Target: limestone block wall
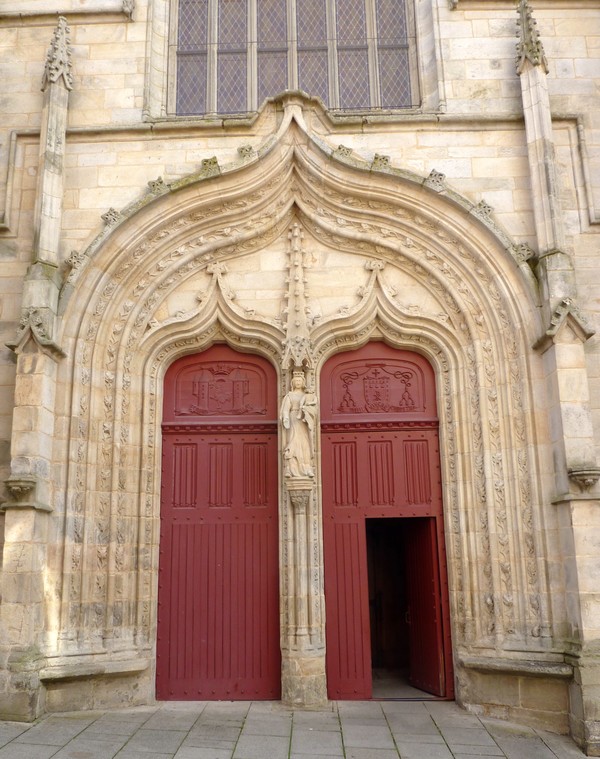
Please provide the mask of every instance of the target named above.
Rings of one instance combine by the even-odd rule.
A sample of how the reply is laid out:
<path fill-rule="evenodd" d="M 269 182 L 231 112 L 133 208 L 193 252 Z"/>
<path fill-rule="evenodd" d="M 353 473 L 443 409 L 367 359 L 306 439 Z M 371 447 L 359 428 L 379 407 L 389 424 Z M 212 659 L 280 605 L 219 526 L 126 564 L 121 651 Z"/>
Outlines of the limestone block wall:
<path fill-rule="evenodd" d="M 43 11 L 35 0 L 15 0 L 10 10 L 0 10 L 0 412 L 0 481 L 9 475 L 11 434 L 26 435 L 29 418 L 13 416 L 16 366 L 13 353 L 4 345 L 14 339 L 22 313 L 24 278 L 34 258 L 43 97 L 40 88 L 48 44 L 59 12 L 69 19 L 74 90 L 69 93 L 58 249 L 62 282 L 100 234 L 106 236 L 122 210 L 142 201 L 158 180 L 175 187 L 245 165 L 249 156 L 266 154 L 286 117 L 283 101 L 272 102 L 249 118 L 219 120 L 178 118 L 169 113 L 169 95 L 175 84 L 169 58 L 171 8 L 167 0 L 137 0 L 133 14 L 118 0 L 48 0 Z M 301 121 L 326 154 L 349 155 L 348 164 L 365 172 L 411 172 L 411 178 L 467 207 L 484 226 L 489 222 L 508 246 L 520 246 L 522 281 L 533 282 L 531 267 L 525 260 L 540 247 L 540 224 L 535 215 L 535 192 L 540 196 L 525 128 L 521 82 L 515 71 L 516 14 L 513 0 L 423 0 L 418 5 L 422 107 L 404 115 L 326 115 L 316 102 L 303 101 Z M 552 443 L 561 440 L 567 418 L 558 411 L 584 398 L 594 424 L 594 441 L 600 456 L 600 340 L 593 336 L 578 353 L 568 343 L 589 335 L 573 313 L 548 354 L 530 359 L 523 399 L 541 501 L 531 533 L 540 549 L 536 557 L 540 577 L 547 578 L 552 592 L 543 596 L 544 634 L 572 646 L 581 633 L 578 606 L 584 596 L 594 605 L 594 555 L 598 542 L 594 526 L 586 539 L 586 523 L 595 520 L 594 506 L 572 507 L 550 503 L 557 496 Z M 600 16 L 593 0 L 574 0 L 569 4 L 538 0 L 534 8 L 548 64 L 546 81 L 552 120 L 552 148 L 566 255 L 571 257 L 578 306 L 592 329 L 600 330 L 600 113 L 599 100 Z M 245 307 L 275 319 L 280 306 L 285 242 L 283 238 L 232 265 L 227 279 Z M 346 305 L 362 270 L 344 252 L 322 251 L 312 275 L 313 298 L 325 317 Z M 153 316 L 161 323 L 193 308 L 198 289 L 207 287 L 207 273 L 190 278 L 162 302 Z M 434 295 L 395 276 L 398 298 L 428 314 L 444 311 Z M 534 705 L 531 682 L 517 673 L 508 678 L 507 697 L 517 713 Z M 496 688 L 486 673 L 471 676 L 472 699 L 493 701 Z M 64 492 L 57 486 L 56 511 L 45 528 L 52 544 L 60 544 Z M 544 376 L 555 378 L 552 356 L 566 356 L 557 398 L 547 397 Z M 334 298 L 317 275 L 320 266 L 344 283 Z M 66 446 L 72 431 L 65 416 L 54 430 L 57 442 Z M 565 711 L 565 684 L 552 686 L 556 713 Z M 66 455 L 52 465 L 57 483 L 66 480 Z M 524 584 L 528 574 L 527 541 L 519 558 Z M 591 613 L 584 625 L 592 641 L 599 627 Z M 513 283 L 511 308 L 527 296 Z M 544 293 L 532 284 L 537 310 L 542 313 Z M 501 548 L 493 570 L 502 583 Z M 58 549 L 52 548 L 46 559 L 59 566 Z M 484 517 L 473 507 L 468 516 L 475 524 Z M 518 456 L 513 462 L 513 487 L 518 478 Z M 95 292 L 83 289 L 80 295 L 92 302 Z M 0 511 L 0 549 L 5 516 Z M 58 394 L 70 391 L 64 378 Z M 236 235 L 234 224 L 220 232 Z M 498 268 L 498 288 L 506 285 Z M 486 476 L 496 476 L 491 463 Z M 148 606 L 143 612 L 147 631 Z M 125 583 L 136 584 L 132 573 Z"/>

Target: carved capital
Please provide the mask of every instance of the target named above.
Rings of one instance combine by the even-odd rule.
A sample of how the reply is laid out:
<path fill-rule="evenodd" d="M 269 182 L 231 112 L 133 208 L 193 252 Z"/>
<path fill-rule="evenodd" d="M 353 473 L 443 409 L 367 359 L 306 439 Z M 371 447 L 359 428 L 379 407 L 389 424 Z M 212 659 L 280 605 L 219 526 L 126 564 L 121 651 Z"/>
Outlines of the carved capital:
<path fill-rule="evenodd" d="M 308 513 L 307 512 L 310 501 L 311 491 L 310 489 L 291 489 L 289 492 L 290 500 L 294 513 L 299 515 Z"/>
<path fill-rule="evenodd" d="M 519 0 L 518 7 L 518 12 L 519 16 L 517 22 L 518 28 L 517 57 L 516 66 L 517 74 L 521 74 L 524 69 L 525 61 L 529 61 L 534 67 L 541 66 L 547 75 L 549 69 L 543 46 L 536 27 L 537 23 L 533 17 L 533 11 L 529 0 Z"/>
<path fill-rule="evenodd" d="M 47 55 L 42 82 L 42 91 L 46 90 L 49 84 L 57 83 L 61 81 L 66 89 L 70 91 L 73 87 L 73 79 L 71 71 L 72 66 L 71 55 L 72 49 L 69 45 L 70 40 L 69 36 L 70 30 L 66 18 L 60 16 Z"/>

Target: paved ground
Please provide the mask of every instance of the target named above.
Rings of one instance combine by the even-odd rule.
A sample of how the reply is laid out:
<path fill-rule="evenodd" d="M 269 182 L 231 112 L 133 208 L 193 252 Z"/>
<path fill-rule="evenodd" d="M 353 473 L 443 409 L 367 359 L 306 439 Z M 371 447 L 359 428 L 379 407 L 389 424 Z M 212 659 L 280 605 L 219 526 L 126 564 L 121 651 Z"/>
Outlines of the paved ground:
<path fill-rule="evenodd" d="M 514 759 L 572 759 L 584 756 L 568 738 L 493 720 L 481 720 L 449 702 L 340 702 L 318 711 L 289 710 L 277 702 L 171 702 L 151 706 L 99 712 L 84 712 L 50 715 L 32 725 L 0 721 L 0 759 L 202 759 L 399 759 L 488 759 L 493 756 Z"/>

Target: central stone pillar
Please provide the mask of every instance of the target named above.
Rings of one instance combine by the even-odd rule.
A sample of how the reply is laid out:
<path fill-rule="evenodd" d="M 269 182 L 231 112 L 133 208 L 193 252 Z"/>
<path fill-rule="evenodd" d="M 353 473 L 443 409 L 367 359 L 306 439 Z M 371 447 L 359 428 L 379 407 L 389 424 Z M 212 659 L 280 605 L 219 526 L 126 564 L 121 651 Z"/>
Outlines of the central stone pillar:
<path fill-rule="evenodd" d="M 282 701 L 289 705 L 310 707 L 320 705 L 327 701 L 325 667 L 324 627 L 321 611 L 322 607 L 320 553 L 320 546 L 315 540 L 318 533 L 318 526 L 314 480 L 306 478 L 296 478 L 287 482 L 286 492 L 290 527 L 286 554 L 290 560 L 288 580 L 289 593 L 287 607 L 288 618 L 285 627 L 287 633 L 282 650 Z"/>

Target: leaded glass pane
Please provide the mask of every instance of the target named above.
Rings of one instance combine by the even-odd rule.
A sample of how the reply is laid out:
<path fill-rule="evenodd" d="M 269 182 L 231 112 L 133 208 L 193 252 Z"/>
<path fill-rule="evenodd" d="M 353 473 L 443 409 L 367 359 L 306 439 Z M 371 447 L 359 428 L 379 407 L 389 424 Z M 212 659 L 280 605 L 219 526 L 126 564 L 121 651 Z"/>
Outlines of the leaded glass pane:
<path fill-rule="evenodd" d="M 280 52 L 271 52 L 259 51 L 258 56 L 258 91 L 259 105 L 266 98 L 276 95 L 284 91 L 288 86 L 288 77 L 287 50 Z"/>
<path fill-rule="evenodd" d="M 246 51 L 238 52 L 226 52 L 218 54 L 217 77 L 217 109 L 219 113 L 244 113 L 247 109 L 247 62 Z"/>
<path fill-rule="evenodd" d="M 368 65 L 368 57 L 367 48 L 362 49 L 347 49 L 338 51 L 340 109 L 359 109 L 368 108 L 370 104 Z"/>
<path fill-rule="evenodd" d="M 327 46 L 327 40 L 326 7 L 324 0 L 297 0 L 297 8 L 296 17 L 298 48 L 302 49 Z"/>
<path fill-rule="evenodd" d="M 328 106 L 328 61 L 327 48 L 320 50 L 306 50 L 298 52 L 299 82 L 299 87 L 310 95 L 320 97 Z"/>
<path fill-rule="evenodd" d="M 382 106 L 386 108 L 396 108 L 411 106 L 411 95 L 408 52 L 406 48 L 402 49 L 388 48 L 379 48 L 379 68 Z"/>
<path fill-rule="evenodd" d="M 366 40 L 366 29 L 365 0 L 339 0 L 336 4 L 336 17 L 338 46 L 343 46 L 351 44 L 364 44 Z"/>
<path fill-rule="evenodd" d="M 393 42 L 397 43 L 406 41 L 407 37 L 407 31 L 406 10 L 404 0 L 377 0 L 376 5 L 377 26 L 378 38 L 380 44 L 388 42 Z"/>
<path fill-rule="evenodd" d="M 219 50 L 236 50 L 245 49 L 247 45 L 247 0 L 219 0 L 218 21 L 219 19 L 218 44 Z"/>
<path fill-rule="evenodd" d="M 177 97 L 177 113 L 182 115 L 201 114 L 206 113 L 207 54 L 196 54 L 179 54 L 177 61 L 177 80 L 178 84 Z"/>
<path fill-rule="evenodd" d="M 270 49 L 275 48 L 287 49 L 287 4 L 286 0 L 258 0 L 257 4 L 258 16 L 258 45 L 259 49 L 266 48 Z"/>
<path fill-rule="evenodd" d="M 208 0 L 180 0 L 178 27 L 178 50 L 192 50 L 204 47 L 207 43 L 208 15 Z"/>

